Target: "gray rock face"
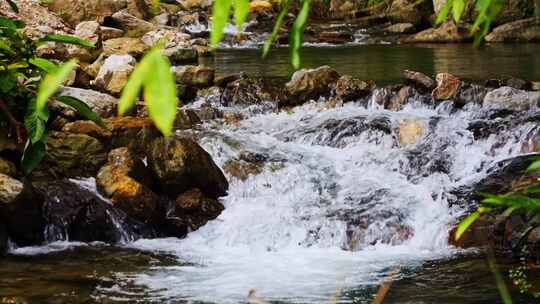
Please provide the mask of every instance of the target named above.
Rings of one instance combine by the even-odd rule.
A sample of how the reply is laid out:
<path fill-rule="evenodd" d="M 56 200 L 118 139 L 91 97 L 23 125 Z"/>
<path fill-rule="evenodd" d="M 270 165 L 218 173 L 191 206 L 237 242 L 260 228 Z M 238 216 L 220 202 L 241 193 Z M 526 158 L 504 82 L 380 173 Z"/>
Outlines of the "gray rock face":
<path fill-rule="evenodd" d="M 287 103 L 287 105 L 292 105 L 292 106 L 301 104 L 311 99 L 317 98 L 322 95 L 330 93 L 332 86 L 340 76 L 339 73 L 328 66 L 324 66 L 314 69 L 303 69 L 294 73 L 291 80 L 285 85 L 291 97 Z"/>
<path fill-rule="evenodd" d="M 509 87 L 502 87 L 489 92 L 484 98 L 483 105 L 488 108 L 497 109 L 517 110 L 520 111 L 527 110 L 533 107 L 538 107 L 540 104 L 540 92 L 532 92 L 520 90 Z"/>
<path fill-rule="evenodd" d="M 97 87 L 112 94 L 119 94 L 127 82 L 131 73 L 132 73 L 137 62 L 136 59 L 129 55 L 112 55 L 106 59 L 100 69 L 94 82 Z"/>

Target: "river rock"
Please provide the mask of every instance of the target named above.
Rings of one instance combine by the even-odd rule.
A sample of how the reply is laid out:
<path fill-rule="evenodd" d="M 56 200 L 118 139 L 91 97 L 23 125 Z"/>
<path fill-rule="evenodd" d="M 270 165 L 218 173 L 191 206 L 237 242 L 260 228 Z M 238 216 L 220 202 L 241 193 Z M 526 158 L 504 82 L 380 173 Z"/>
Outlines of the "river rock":
<path fill-rule="evenodd" d="M 112 27 L 102 26 L 100 27 L 102 35 L 102 40 L 104 41 L 112 39 L 117 38 L 123 37 L 124 33 L 124 31 L 120 29 L 114 28 Z"/>
<path fill-rule="evenodd" d="M 9 248 L 8 240 L 8 233 L 7 229 L 4 224 L 4 223 L 0 221 L 0 257 L 1 257 L 6 254 Z"/>
<path fill-rule="evenodd" d="M 94 21 L 86 21 L 78 24 L 75 30 L 75 35 L 79 37 L 88 41 L 92 42 L 95 46 L 94 48 L 88 48 L 75 45 L 67 45 L 67 51 L 70 58 L 76 58 L 84 62 L 90 62 L 98 57 L 100 53 L 101 49 L 101 28 L 98 22 Z"/>
<path fill-rule="evenodd" d="M 526 240 L 526 247 L 528 250 L 531 256 L 528 258 L 531 260 L 537 262 L 540 260 L 540 226 L 538 226 L 534 228 L 528 233 Z"/>
<path fill-rule="evenodd" d="M 384 28 L 384 32 L 391 34 L 410 34 L 415 32 L 416 28 L 414 24 L 408 23 L 396 23 L 398 24 L 393 24 L 388 26 Z"/>
<path fill-rule="evenodd" d="M 201 121 L 195 110 L 189 109 L 179 109 L 177 112 L 176 118 L 174 124 L 174 128 L 177 129 L 183 130 L 184 129 L 190 129 L 197 125 L 201 123 Z"/>
<path fill-rule="evenodd" d="M 404 43 L 422 43 L 437 42 L 441 43 L 443 42 L 447 43 L 452 42 L 464 42 L 472 40 L 472 36 L 470 35 L 470 31 L 467 26 L 460 25 L 456 25 L 453 21 L 450 20 L 445 22 L 437 28 L 433 28 L 427 29 L 411 36 L 399 40 Z"/>
<path fill-rule="evenodd" d="M 406 83 L 409 83 L 414 86 L 419 90 L 427 92 L 433 90 L 436 86 L 436 82 L 430 77 L 420 72 L 412 71 L 408 70 L 404 70 L 403 73 Z"/>
<path fill-rule="evenodd" d="M 353 78 L 350 76 L 346 75 L 341 77 L 337 80 L 335 89 L 336 95 L 344 101 L 356 100 L 356 99 L 364 97 L 370 94 L 375 85 L 374 83 L 369 81 L 365 81 Z"/>
<path fill-rule="evenodd" d="M 25 183 L 2 174 L 0 174 L 0 225 L 4 224 L 12 241 L 19 246 L 27 246 L 39 244 L 43 241 L 43 232 L 44 224 L 42 218 L 42 199 L 34 193 L 34 189 L 30 183 L 26 182 Z"/>
<path fill-rule="evenodd" d="M 408 147 L 416 145 L 424 135 L 426 132 L 426 123 L 420 120 L 414 119 L 403 119 L 398 122 L 398 138 L 399 142 L 402 147 Z"/>
<path fill-rule="evenodd" d="M 38 171 L 47 169 L 55 173 L 63 176 L 74 177 L 78 176 L 83 177 L 93 176 L 105 162 L 106 158 L 106 151 L 104 146 L 100 141 L 93 137 L 82 134 L 76 134 L 61 132 L 50 132 L 46 146 L 46 154 L 42 163 L 38 169 Z"/>
<path fill-rule="evenodd" d="M 429 24 L 429 19 L 433 12 L 433 5 L 432 0 L 396 0 L 391 3 L 390 9 L 388 13 L 388 17 L 392 23 L 409 23 L 415 25 Z"/>
<path fill-rule="evenodd" d="M 168 57 L 169 61 L 174 65 L 190 63 L 196 63 L 199 56 L 198 52 L 196 48 L 180 46 L 175 46 L 177 47 L 168 48 L 163 51 L 163 54 Z"/>
<path fill-rule="evenodd" d="M 226 162 L 224 166 L 224 171 L 230 176 L 243 181 L 247 180 L 250 176 L 254 176 L 259 175 L 262 171 L 262 164 L 260 163 L 247 162 L 242 160 L 233 159 Z"/>
<path fill-rule="evenodd" d="M 69 87 L 62 87 L 59 91 L 59 95 L 71 96 L 80 100 L 86 103 L 91 109 L 102 117 L 108 117 L 115 116 L 117 108 L 118 103 L 118 99 L 112 96 L 105 94 L 92 90 Z M 54 103 L 54 106 L 62 108 L 67 116 L 74 117 L 78 115 L 75 110 L 69 107 L 59 103 Z"/>
<path fill-rule="evenodd" d="M 144 164 L 141 159 L 137 158 L 130 152 L 128 148 L 119 148 L 111 151 L 108 156 L 108 163 L 99 170 L 96 179 L 96 183 L 99 190 L 105 197 L 110 198 L 113 205 L 122 210 L 131 217 L 146 223 L 156 222 L 160 212 L 159 205 L 160 199 L 151 189 L 152 181 L 151 174 Z"/>
<path fill-rule="evenodd" d="M 464 82 L 461 82 L 461 86 L 456 95 L 453 99 L 455 103 L 458 107 L 461 107 L 468 103 L 472 103 L 482 105 L 483 101 L 489 90 L 483 86 L 478 85 Z"/>
<path fill-rule="evenodd" d="M 173 71 L 176 76 L 177 83 L 182 84 L 193 87 L 202 88 L 213 86 L 215 71 L 211 68 L 203 66 L 193 66 L 187 65 L 185 66 L 179 66 L 173 67 Z"/>
<path fill-rule="evenodd" d="M 0 174 L 0 204 L 9 204 L 14 202 L 17 197 L 23 190 L 23 183 L 16 179 L 4 174 Z"/>
<path fill-rule="evenodd" d="M 187 191 L 181 194 L 176 198 L 173 213 L 167 219 L 167 226 L 172 228 L 172 235 L 178 237 L 184 237 L 187 232 L 196 230 L 204 225 L 209 221 L 218 217 L 224 209 L 223 205 L 215 199 L 206 197 L 199 189 L 195 188 Z"/>
<path fill-rule="evenodd" d="M 117 12 L 112 15 L 112 19 L 119 24 L 124 31 L 127 37 L 142 37 L 146 32 L 153 31 L 156 27 L 155 25 L 147 21 L 138 18 L 129 13 L 127 10 L 122 10 Z"/>
<path fill-rule="evenodd" d="M 489 34 L 484 38 L 488 42 L 540 42 L 540 19 L 532 17 L 534 18 L 525 19 L 505 24 L 497 27 Z"/>
<path fill-rule="evenodd" d="M 217 198 L 226 195 L 228 188 L 228 183 L 220 168 L 215 164 L 210 155 L 195 142 L 191 139 L 183 137 L 175 137 L 170 139 L 160 138 L 154 140 L 149 146 L 147 152 L 149 167 L 153 170 L 157 177 L 162 191 L 171 195 L 175 196 L 192 188 L 198 188 L 207 196 L 211 198 Z"/>
<path fill-rule="evenodd" d="M 483 104 L 485 108 L 496 109 L 501 109 L 522 111 L 527 110 L 532 107 L 536 107 L 540 106 L 540 92 L 531 92 L 520 90 L 515 89 L 510 87 L 501 87 L 490 92 L 485 96 Z"/>
<path fill-rule="evenodd" d="M 80 185 L 68 180 L 57 180 L 36 184 L 36 188 L 43 200 L 43 218 L 46 223 L 46 228 L 43 233 L 47 242 L 65 240 L 87 242 L 99 241 L 109 243 L 114 243 L 132 241 L 140 237 L 151 237 L 155 235 L 149 227 L 132 219 L 96 194 Z"/>
<path fill-rule="evenodd" d="M 58 14 L 66 21 L 74 26 L 83 21 L 96 21 L 102 24 L 106 17 L 110 17 L 116 12 L 126 7 L 127 3 L 127 0 L 52 0 L 44 2 L 50 10 Z"/>
<path fill-rule="evenodd" d="M 105 60 L 99 71 L 94 83 L 97 88 L 104 90 L 114 95 L 120 94 L 128 80 L 131 73 L 132 73 L 137 62 L 136 59 L 129 55 L 112 55 Z"/>
<path fill-rule="evenodd" d="M 532 83 L 529 81 L 518 78 L 513 77 L 508 79 L 507 78 L 504 82 L 504 85 L 507 86 L 520 90 L 531 90 Z"/>
<path fill-rule="evenodd" d="M 236 80 L 227 83 L 226 87 L 219 96 L 219 102 L 225 106 L 238 106 L 243 107 L 255 105 L 260 105 L 266 102 L 268 102 L 273 105 L 283 99 L 283 95 L 278 86 L 264 79 L 256 79 L 243 75 Z M 212 94 L 216 93 L 220 90 L 216 88 L 216 89 L 208 93 Z M 215 99 L 216 95 L 210 95 L 208 99 Z"/>
<path fill-rule="evenodd" d="M 5 159 L 0 157 L 0 174 L 3 174 L 9 176 L 15 176 L 17 173 L 17 169 L 15 165 L 11 162 Z"/>
<path fill-rule="evenodd" d="M 160 28 L 156 30 L 152 31 L 146 33 L 142 36 L 141 41 L 151 47 L 155 46 L 160 41 L 164 42 L 164 48 L 166 49 L 175 47 L 180 46 L 189 47 L 190 43 L 191 35 L 176 30 Z"/>
<path fill-rule="evenodd" d="M 146 52 L 150 49 L 149 47 L 138 38 L 123 37 L 121 38 L 110 39 L 103 42 L 103 55 L 107 56 L 114 55 L 130 55 L 136 58 L 140 58 Z"/>
<path fill-rule="evenodd" d="M 448 73 L 440 73 L 436 75 L 437 86 L 432 94 L 434 99 L 438 101 L 452 99 L 457 96 L 460 89 L 462 83 L 460 79 L 455 76 Z"/>
<path fill-rule="evenodd" d="M 43 32 L 47 32 L 51 33 L 57 31 L 64 33 L 69 33 L 70 31 L 69 26 L 60 17 L 41 5 L 41 1 L 29 0 L 17 0 L 16 2 L 18 6 L 19 12 L 14 12 L 9 5 L 7 1 L 0 1 L 0 10 L 3 16 L 10 19 L 19 20 L 23 21 L 26 25 L 25 32 L 27 34 L 32 38 L 40 38 L 43 36 Z"/>
<path fill-rule="evenodd" d="M 293 106 L 302 104 L 311 99 L 316 99 L 323 95 L 328 95 L 332 88 L 332 86 L 340 76 L 339 73 L 328 66 L 324 66 L 314 69 L 303 69 L 294 73 L 291 80 L 285 85 L 290 97 L 285 105 Z"/>

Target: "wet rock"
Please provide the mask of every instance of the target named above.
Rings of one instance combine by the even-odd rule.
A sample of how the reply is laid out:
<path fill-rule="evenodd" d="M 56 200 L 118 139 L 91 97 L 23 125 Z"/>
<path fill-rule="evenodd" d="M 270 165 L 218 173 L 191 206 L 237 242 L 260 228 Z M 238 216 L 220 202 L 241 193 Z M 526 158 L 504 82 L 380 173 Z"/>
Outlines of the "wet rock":
<path fill-rule="evenodd" d="M 238 123 L 244 119 L 243 115 L 240 113 L 228 111 L 226 111 L 222 113 L 223 120 L 228 124 L 232 124 L 237 125 Z"/>
<path fill-rule="evenodd" d="M 69 122 L 62 126 L 61 131 L 68 133 L 79 134 L 85 134 L 99 139 L 112 137 L 112 132 L 99 126 L 95 122 L 89 121 L 80 120 L 73 122 Z"/>
<path fill-rule="evenodd" d="M 211 87 L 214 81 L 214 77 L 215 71 L 211 68 L 203 66 L 176 66 L 178 67 L 173 67 L 173 71 L 176 76 L 177 83 L 199 88 Z"/>
<path fill-rule="evenodd" d="M 437 86 L 432 94 L 434 99 L 438 101 L 445 100 L 453 99 L 458 93 L 460 89 L 462 83 L 460 79 L 448 73 L 440 73 L 436 75 Z"/>
<path fill-rule="evenodd" d="M 15 165 L 11 162 L 5 159 L 0 157 L 0 174 L 3 174 L 9 176 L 15 176 L 17 173 L 17 169 Z"/>
<path fill-rule="evenodd" d="M 112 19 L 121 26 L 125 33 L 126 37 L 142 37 L 146 33 L 155 29 L 155 25 L 147 21 L 138 18 L 132 15 L 126 10 L 122 10 L 112 15 Z"/>
<path fill-rule="evenodd" d="M 164 55 L 167 56 L 172 64 L 177 64 L 196 63 L 199 55 L 197 49 L 189 47 L 178 46 L 166 49 L 163 52 Z"/>
<path fill-rule="evenodd" d="M 392 2 L 390 9 L 388 13 L 388 17 L 392 23 L 409 23 L 415 25 L 419 25 L 428 24 L 430 16 L 433 11 L 433 4 L 431 0 L 397 0 Z"/>
<path fill-rule="evenodd" d="M 323 66 L 316 69 L 303 69 L 294 73 L 291 80 L 286 85 L 290 98 L 282 105 L 288 105 L 293 106 L 302 104 L 311 99 L 316 99 L 323 95 L 328 95 L 332 88 L 332 86 L 340 76 L 336 71 L 327 66 Z"/>
<path fill-rule="evenodd" d="M 228 183 L 220 168 L 214 163 L 210 155 L 195 142 L 192 139 L 179 137 L 169 139 L 159 138 L 153 141 L 148 148 L 147 154 L 149 167 L 152 169 L 158 178 L 162 191 L 171 195 L 177 195 L 192 188 L 198 188 L 207 196 L 211 198 L 216 198 L 226 195 L 228 188 Z"/>
<path fill-rule="evenodd" d="M 424 135 L 426 132 L 426 125 L 424 121 L 413 119 L 403 119 L 398 122 L 398 131 L 397 129 L 399 143 L 403 147 L 408 147 L 416 145 Z"/>
<path fill-rule="evenodd" d="M 370 94 L 372 90 L 376 85 L 372 82 L 355 79 L 350 76 L 342 76 L 337 80 L 335 89 L 336 95 L 344 101 L 348 101 L 353 100 L 364 97 Z"/>
<path fill-rule="evenodd" d="M 522 145 L 521 148 L 521 152 L 524 153 L 532 153 L 536 152 L 536 153 L 540 152 L 540 126 L 535 126 L 537 127 L 532 128 L 526 135 Z"/>
<path fill-rule="evenodd" d="M 42 199 L 34 194 L 34 190 L 31 184 L 27 182 L 24 183 L 4 175 L 0 174 L 0 224 L 4 224 L 10 238 L 17 246 L 27 246 L 39 244 L 43 241 L 43 230 L 44 224 L 42 218 Z"/>
<path fill-rule="evenodd" d="M 540 105 L 540 92 L 531 92 L 520 90 L 515 89 L 510 87 L 501 87 L 490 92 L 485 96 L 483 104 L 485 108 L 496 109 L 501 109 L 522 111 L 527 110 L 532 107 L 536 107 Z"/>
<path fill-rule="evenodd" d="M 459 107 L 463 106 L 468 103 L 482 104 L 484 99 L 486 95 L 489 91 L 488 89 L 482 86 L 465 82 L 461 82 L 461 86 L 456 95 L 453 99 L 456 105 Z"/>
<path fill-rule="evenodd" d="M 526 246 L 529 251 L 532 254 L 529 258 L 536 262 L 537 264 L 540 259 L 540 226 L 538 226 L 534 228 L 528 233 L 526 240 Z"/>
<path fill-rule="evenodd" d="M 55 174 L 72 177 L 77 176 L 85 177 L 94 176 L 95 174 L 104 163 L 106 158 L 106 153 L 105 148 L 99 140 L 90 136 L 82 134 L 76 134 L 60 132 L 50 132 L 46 147 L 46 154 L 43 162 L 37 170 L 40 171 L 47 169 Z"/>
<path fill-rule="evenodd" d="M 142 157 L 146 149 L 151 142 L 157 138 L 161 137 L 161 133 L 156 129 L 151 119 L 147 117 L 131 117 L 128 116 L 124 117 L 115 117 L 106 119 L 105 122 L 114 135 L 108 143 L 109 148 L 127 147 L 135 154 Z"/>
<path fill-rule="evenodd" d="M 199 117 L 195 111 L 191 109 L 180 109 L 177 113 L 174 125 L 175 130 L 176 129 L 190 129 L 197 125 L 201 123 L 201 121 Z"/>
<path fill-rule="evenodd" d="M 488 42 L 540 42 L 540 18 L 534 18 L 525 19 L 505 24 L 497 27 L 489 34 L 484 38 Z"/>
<path fill-rule="evenodd" d="M 121 241 L 132 241 L 140 237 L 151 237 L 155 234 L 149 227 L 132 219 L 109 203 L 103 200 L 96 194 L 68 180 L 58 180 L 36 184 L 36 189 L 44 199 L 43 208 L 43 217 L 46 223 L 46 227 L 44 232 L 47 242 L 62 240 L 89 242 L 98 241 L 109 243 L 117 243 Z"/>
<path fill-rule="evenodd" d="M 530 90 L 531 88 L 531 82 L 522 79 L 516 78 L 510 78 L 504 81 L 505 86 L 511 87 L 515 89 L 522 90 Z"/>
<path fill-rule="evenodd" d="M 256 79 L 248 77 L 245 75 L 234 81 L 228 83 L 220 96 L 220 103 L 226 106 L 240 106 L 244 107 L 254 105 L 260 105 L 265 102 L 269 102 L 273 104 L 283 99 L 282 93 L 276 85 L 263 79 Z"/>
<path fill-rule="evenodd" d="M 406 83 L 410 84 L 416 87 L 417 89 L 425 92 L 433 90 L 436 86 L 436 82 L 430 77 L 420 72 L 412 71 L 408 70 L 404 70 L 403 73 Z"/>
<path fill-rule="evenodd" d="M 451 21 L 447 21 L 437 28 L 432 28 L 425 30 L 406 38 L 400 40 L 404 43 L 422 43 L 435 42 L 439 43 L 446 42 L 444 43 L 453 42 L 464 42 L 472 40 L 469 29 L 465 26 L 455 24 Z"/>
<path fill-rule="evenodd" d="M 131 73 L 132 73 L 137 62 L 136 59 L 129 55 L 112 55 L 105 60 L 99 71 L 94 83 L 97 87 L 110 93 L 116 95 L 120 93 L 127 82 Z"/>
<path fill-rule="evenodd" d="M 173 214 L 167 218 L 167 226 L 176 228 L 172 235 L 179 237 L 184 237 L 186 234 L 182 235 L 182 230 L 187 232 L 197 230 L 209 221 L 218 217 L 224 209 L 223 205 L 215 199 L 206 197 L 199 189 L 195 188 L 181 194 L 176 198 L 174 208 Z"/>
<path fill-rule="evenodd" d="M 102 117 L 108 117 L 115 116 L 117 108 L 118 101 L 115 97 L 92 90 L 75 88 L 69 87 L 62 87 L 59 91 L 59 95 L 70 96 L 78 99 L 86 103 L 91 109 Z M 69 107 L 59 103 L 54 103 L 54 107 L 60 107 L 66 116 L 75 117 L 78 115 L 75 110 Z"/>
<path fill-rule="evenodd" d="M 540 81 L 533 81 L 535 82 L 531 82 L 531 90 L 534 91 L 540 91 Z"/>
<path fill-rule="evenodd" d="M 189 47 L 190 43 L 191 35 L 175 30 L 169 29 L 159 29 L 145 33 L 141 40 L 146 44 L 151 47 L 155 46 L 160 41 L 164 42 L 164 48 L 166 49 L 175 47 L 180 46 Z"/>
<path fill-rule="evenodd" d="M 459 240 L 455 240 L 455 234 L 457 230 L 457 226 L 452 228 L 449 233 L 449 244 L 456 247 L 463 248 L 474 248 L 485 247 L 493 244 L 494 240 L 494 224 L 495 218 L 490 215 L 483 215 L 461 236 Z"/>
<path fill-rule="evenodd" d="M 230 160 L 225 163 L 224 167 L 224 171 L 230 176 L 238 179 L 242 181 L 247 180 L 250 176 L 254 176 L 259 175 L 262 171 L 262 167 L 260 163 L 247 162 L 242 160 Z"/>
<path fill-rule="evenodd" d="M 7 229 L 4 224 L 4 223 L 0 221 L 0 257 L 6 254 L 9 248 L 8 239 L 8 234 Z"/>
<path fill-rule="evenodd" d="M 83 21 L 96 21 L 102 24 L 106 17 L 112 16 L 116 12 L 126 7 L 126 0 L 51 0 L 45 2 L 48 8 L 52 11 L 60 15 L 64 20 L 73 25 L 75 25 Z"/>
<path fill-rule="evenodd" d="M 136 58 L 142 57 L 142 55 L 150 49 L 149 47 L 138 38 L 123 37 L 121 38 L 110 39 L 103 42 L 103 55 L 107 56 L 114 55 L 130 55 Z"/>
<path fill-rule="evenodd" d="M 101 26 L 100 29 L 101 29 L 102 39 L 104 41 L 112 39 L 117 38 L 123 37 L 124 33 L 124 31 L 120 29 L 114 28 L 113 27 Z"/>
<path fill-rule="evenodd" d="M 111 151 L 108 156 L 108 163 L 99 170 L 96 179 L 96 184 L 99 190 L 105 197 L 110 198 L 113 205 L 122 210 L 131 217 L 145 223 L 151 223 L 156 221 L 159 216 L 159 206 L 160 198 L 151 190 L 152 180 L 151 173 L 146 167 L 141 159 L 137 158 L 130 152 L 128 148 L 119 148 Z"/>

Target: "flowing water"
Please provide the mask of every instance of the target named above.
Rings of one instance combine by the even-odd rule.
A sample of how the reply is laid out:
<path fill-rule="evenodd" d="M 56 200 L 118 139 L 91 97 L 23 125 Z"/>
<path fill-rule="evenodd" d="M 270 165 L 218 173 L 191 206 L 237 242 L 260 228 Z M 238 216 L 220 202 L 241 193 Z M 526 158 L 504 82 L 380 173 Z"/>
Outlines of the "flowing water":
<path fill-rule="evenodd" d="M 206 124 L 196 132 L 203 146 L 222 168 L 228 160 L 248 154 L 263 165 L 262 173 L 242 181 L 232 178 L 228 196 L 222 198 L 226 209 L 218 218 L 182 240 L 174 239 L 140 240 L 124 244 L 120 249 L 101 245 L 57 243 L 44 248 L 15 249 L 7 264 L 0 265 L 0 293 L 7 290 L 13 295 L 25 297 L 24 288 L 8 282 L 18 264 L 31 269 L 31 255 L 62 250 L 73 267 L 82 266 L 74 275 L 58 275 L 59 281 L 44 285 L 60 299 L 70 299 L 70 291 L 89 301 L 104 302 L 245 303 L 249 290 L 256 290 L 257 297 L 281 303 L 329 303 L 333 300 L 342 303 L 369 303 L 380 283 L 391 277 L 396 280 L 395 291 L 389 294 L 389 303 L 496 303 L 498 296 L 492 286 L 489 271 L 477 257 L 463 258 L 464 253 L 448 245 L 448 231 L 465 209 L 453 203 L 452 190 L 479 181 L 497 161 L 518 155 L 528 133 L 537 126 L 532 122 L 512 126 L 482 139 L 475 139 L 468 126 L 473 122 L 489 120 L 491 114 L 477 105 L 469 105 L 462 109 L 455 109 L 446 102 L 434 108 L 414 101 L 398 112 L 389 112 L 368 99 L 329 109 L 324 101 L 309 103 L 290 113 L 276 113 L 259 108 L 229 109 L 242 112 L 249 117 L 237 125 Z M 59 265 L 58 253 L 48 253 L 37 264 L 37 276 L 56 276 L 49 269 Z M 404 135 L 404 125 L 413 124 L 420 134 L 411 145 L 398 144 Z M 34 277 L 25 270 L 20 275 L 29 281 Z M 539 115 L 536 108 L 529 114 Z"/>

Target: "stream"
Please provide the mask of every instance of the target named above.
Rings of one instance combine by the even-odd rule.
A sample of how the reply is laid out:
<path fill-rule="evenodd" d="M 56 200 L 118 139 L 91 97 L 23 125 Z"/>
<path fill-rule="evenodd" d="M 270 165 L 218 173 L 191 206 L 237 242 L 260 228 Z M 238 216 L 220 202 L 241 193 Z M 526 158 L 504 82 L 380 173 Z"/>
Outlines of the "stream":
<path fill-rule="evenodd" d="M 469 185 L 485 177 L 488 169 L 499 161 L 519 155 L 526 136 L 536 125 L 531 122 L 509 127 L 482 139 L 475 139 L 468 127 L 472 122 L 491 120 L 490 113 L 473 103 L 456 110 L 446 101 L 434 108 L 415 100 L 397 112 L 386 111 L 370 99 L 327 109 L 323 101 L 305 104 L 291 112 L 274 113 L 263 106 L 229 110 L 242 112 L 248 118 L 235 125 L 205 124 L 194 133 L 219 166 L 247 152 L 263 164 L 262 173 L 244 180 L 231 179 L 229 193 L 222 201 L 226 209 L 218 218 L 184 239 L 145 239 L 116 246 L 60 242 L 41 247 L 15 248 L 0 264 L 0 295 L 30 303 L 245 303 L 250 290 L 259 298 L 277 303 L 371 303 L 379 285 L 389 279 L 394 281 L 385 303 L 500 303 L 491 272 L 483 257 L 474 250 L 460 250 L 448 244 L 449 229 L 466 210 L 453 202 L 452 190 Z M 360 46 L 337 48 L 306 48 L 303 57 L 305 66 L 331 65 L 341 73 L 382 83 L 398 83 L 402 69 L 413 69 L 429 74 L 445 70 L 472 81 L 505 75 L 540 80 L 540 45 L 522 45 L 487 47 L 451 46 Z M 253 75 L 281 78 L 290 76 L 286 49 L 273 52 L 268 64 L 261 61 L 257 50 L 228 50 L 218 52 L 212 64 L 220 75 L 243 71 Z M 400 126 L 411 121 L 423 131 L 416 144 L 404 147 L 398 143 Z M 512 291 L 518 304 L 521 297 L 517 291 Z"/>

